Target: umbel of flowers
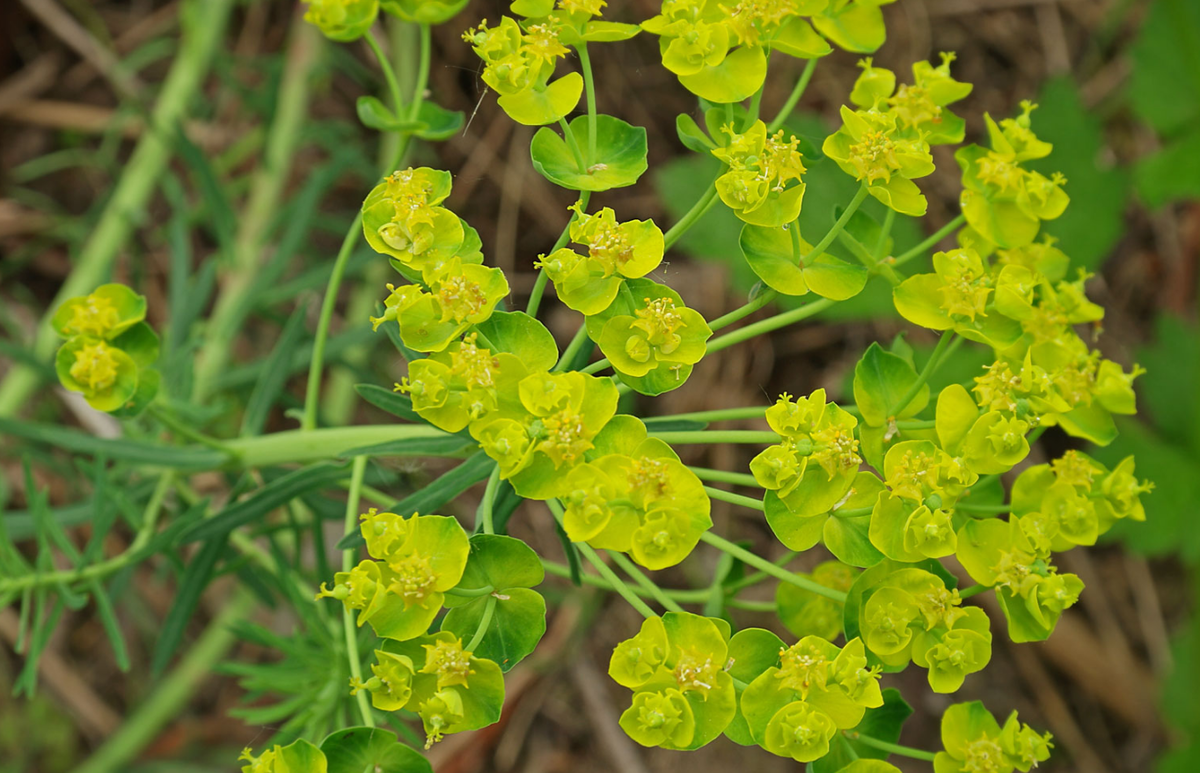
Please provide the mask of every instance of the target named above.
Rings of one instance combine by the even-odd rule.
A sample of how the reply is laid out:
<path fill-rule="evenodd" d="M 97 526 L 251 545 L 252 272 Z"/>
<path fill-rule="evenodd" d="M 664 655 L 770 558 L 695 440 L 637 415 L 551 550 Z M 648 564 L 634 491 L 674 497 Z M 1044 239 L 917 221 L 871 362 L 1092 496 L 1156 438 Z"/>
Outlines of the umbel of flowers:
<path fill-rule="evenodd" d="M 979 703 L 953 704 L 942 717 L 942 750 L 923 752 L 896 744 L 910 708 L 888 680 L 914 663 L 936 693 L 953 694 L 989 663 L 995 635 L 1021 642 L 1044 640 L 1084 590 L 1079 578 L 1056 568 L 1055 555 L 1096 541 L 1119 521 L 1144 519 L 1141 497 L 1152 485 L 1137 478 L 1132 457 L 1110 467 L 1077 450 L 1031 466 L 1032 444 L 1049 427 L 1103 447 L 1116 437 L 1115 416 L 1136 412 L 1132 371 L 1104 358 L 1077 328 L 1098 329 L 1105 313 L 1085 295 L 1087 278 L 1041 229 L 1067 207 L 1066 179 L 1027 168 L 1053 151 L 1034 131 L 1034 105 L 1025 102 L 1016 118 L 985 119 L 986 144 L 958 147 L 962 216 L 940 234 L 956 244 L 935 252 L 939 239 L 896 257 L 889 231 L 896 215 L 921 217 L 928 207 L 918 182 L 935 171 L 933 146 L 963 144 L 969 127 L 952 109 L 973 90 L 950 73 L 954 55 L 913 65 L 910 83 L 867 58 L 817 158 L 785 123 L 817 60 L 837 48 L 870 55 L 886 40 L 881 0 L 667 0 L 640 25 L 605 19 L 605 0 L 517 0 L 499 21 L 481 21 L 462 36 L 482 62 L 481 78 L 510 119 L 539 128 L 530 145 L 532 166 L 550 182 L 578 194 L 560 241 L 531 263 L 540 270 L 527 313 L 506 309 L 510 286 L 502 270 L 485 265 L 482 239 L 447 204 L 453 185 L 448 171 L 404 167 L 382 178 L 362 203 L 364 240 L 400 274 L 371 323 L 388 334 L 408 363 L 397 389 L 412 416 L 482 451 L 491 472 L 474 537 L 450 517 L 369 511 L 360 531 L 370 556 L 320 586 L 377 637 L 373 660 L 348 686 L 378 712 L 419 717 L 428 742 L 499 720 L 506 672 L 532 651 L 545 628 L 542 559 L 519 540 L 489 533 L 497 491 L 551 504 L 570 555 L 580 552 L 646 618 L 639 630 L 614 648 L 608 674 L 630 692 L 618 722 L 641 745 L 694 751 L 722 735 L 828 773 L 897 773 L 887 754 L 908 754 L 932 763 L 936 773 L 1026 772 L 1049 757 L 1051 739 L 1010 716 L 1002 725 Z M 833 401 L 823 388 L 762 407 L 770 439 L 736 479 L 762 492 L 752 498 L 708 489 L 650 423 L 623 412 L 622 393 L 652 396 L 681 386 L 709 351 L 746 340 L 750 332 L 716 333 L 780 295 L 822 298 L 748 331 L 772 329 L 860 293 L 872 277 L 889 282 L 897 313 L 940 337 L 921 367 L 907 342 L 872 343 L 853 371 L 853 401 Z M 629 220 L 619 195 L 591 208 L 591 194 L 635 185 L 648 168 L 645 130 L 597 111 L 590 52 L 644 32 L 657 38 L 663 67 L 700 100 L 698 112 L 676 117 L 679 140 L 721 168 L 692 211 L 666 232 L 651 220 Z M 102 410 L 126 410 L 155 378 L 138 337 L 145 304 L 119 286 L 105 286 L 59 310 L 60 378 Z M 659 268 L 676 239 L 717 205 L 741 220 L 739 247 L 762 292 L 735 314 L 709 321 L 662 281 Z M 780 581 L 777 607 L 792 644 L 763 628 L 735 628 L 720 602 L 736 590 L 718 583 L 705 593 L 712 616 L 692 613 L 644 573 L 681 564 L 703 540 Z M 463 3 L 413 0 L 316 0 L 306 17 L 336 41 L 367 36 L 380 11 L 427 26 L 453 16 Z M 834 558 L 799 576 L 712 533 L 710 496 L 753 507 L 779 542 L 797 553 L 821 546 Z M 859 185 L 824 235 L 799 233 L 810 166 L 834 164 Z M 348 738 L 335 734 L 317 747 L 302 741 L 247 756 L 249 773 L 322 771 Z M 806 62 L 793 98 L 773 121 L 762 118 L 762 91 L 772 53 Z M 963 341 L 986 348 L 988 366 L 934 394 L 929 378 Z M 579 332 L 564 353 L 535 314 L 548 286 L 579 319 Z M 430 138 L 441 109 L 417 110 L 408 124 L 375 105 L 359 106 L 368 125 Z M 1006 620 L 999 632 L 972 598 L 992 592 Z M 630 590 L 596 551 L 607 551 L 641 588 Z M 975 584 L 963 588 L 941 561 L 954 557 Z M 658 615 L 638 593 L 668 610 Z"/>

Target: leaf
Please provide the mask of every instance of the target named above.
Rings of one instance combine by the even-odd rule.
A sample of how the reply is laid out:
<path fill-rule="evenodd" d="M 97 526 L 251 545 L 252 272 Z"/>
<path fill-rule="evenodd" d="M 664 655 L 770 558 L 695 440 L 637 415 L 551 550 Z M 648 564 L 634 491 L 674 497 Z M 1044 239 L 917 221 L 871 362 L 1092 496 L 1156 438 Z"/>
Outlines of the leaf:
<path fill-rule="evenodd" d="M 179 645 L 186 627 L 212 577 L 216 562 L 224 550 L 228 537 L 228 530 L 214 534 L 209 538 L 192 559 L 179 581 L 174 602 L 166 618 L 156 633 L 155 648 L 152 659 L 152 672 L 156 677 L 162 674 Z"/>
<path fill-rule="evenodd" d="M 522 311 L 511 312 L 495 311 L 489 319 L 475 327 L 495 348 L 492 353 L 505 352 L 516 355 L 531 371 L 548 370 L 554 367 L 560 355 L 553 336 L 542 323 Z"/>
<path fill-rule="evenodd" d="M 373 384 L 355 384 L 355 391 L 365 400 L 371 404 L 400 418 L 419 423 L 424 421 L 413 409 L 411 399 L 407 396 Z"/>
<path fill-rule="evenodd" d="M 374 773 L 432 773 L 432 767 L 422 754 L 400 742 L 394 734 L 386 730 L 370 727 L 352 727 L 332 733 L 321 744 L 320 749 L 326 757 L 329 773 L 363 773 L 368 770 Z"/>
<path fill-rule="evenodd" d="M 356 111 L 360 122 L 369 128 L 383 132 L 416 132 L 428 125 L 421 121 L 410 121 L 399 119 L 379 98 L 372 96 L 360 96 L 356 102 Z"/>
<path fill-rule="evenodd" d="M 525 125 L 542 126 L 556 122 L 570 113 L 577 105 L 583 92 L 583 77 L 578 73 L 571 72 L 542 88 L 533 87 L 519 93 L 499 96 L 498 103 L 513 120 Z"/>
<path fill-rule="evenodd" d="M 415 136 L 430 141 L 445 141 L 461 130 L 465 122 L 464 112 L 448 110 L 429 100 L 424 100 L 419 108 L 418 121 L 426 127 L 414 131 Z"/>
<path fill-rule="evenodd" d="M 743 255 L 752 269 L 769 287 L 783 294 L 795 296 L 807 294 L 810 290 L 821 296 L 839 301 L 851 298 L 863 289 L 869 275 L 865 267 L 844 262 L 825 253 L 810 258 L 804 266 L 798 264 L 790 233 L 784 228 L 765 228 L 748 224 L 743 227 L 739 241 Z M 800 238 L 799 251 L 801 258 L 812 250 L 812 246 Z"/>
<path fill-rule="evenodd" d="M 481 623 L 488 604 L 494 605 L 492 618 L 480 643 L 474 650 L 475 655 L 496 662 L 503 671 L 508 671 L 532 652 L 546 631 L 546 606 L 541 594 L 526 588 L 512 588 L 478 598 L 467 604 L 450 609 L 442 623 L 442 630 L 449 631 L 468 642 L 475 634 Z"/>
<path fill-rule="evenodd" d="M 1071 198 L 1071 204 L 1060 217 L 1042 224 L 1043 232 L 1059 239 L 1072 260 L 1072 265 L 1092 269 L 1101 264 L 1125 229 L 1123 214 L 1129 183 L 1125 171 L 1101 163 L 1100 158 L 1106 147 L 1101 120 L 1086 110 L 1074 81 L 1064 77 L 1050 80 L 1043 86 L 1039 99 L 1040 107 L 1033 117 L 1034 127 L 1040 139 L 1053 143 L 1054 151 L 1046 158 L 1030 162 L 1029 167 L 1048 176 L 1056 172 L 1062 172 L 1068 180 L 1064 189 Z"/>
<path fill-rule="evenodd" d="M 887 688 L 882 691 L 884 702 L 882 706 L 867 710 L 862 721 L 855 727 L 853 732 L 841 737 L 842 743 L 832 744 L 830 754 L 812 763 L 810 767 L 812 773 L 835 773 L 859 758 L 883 760 L 887 759 L 889 753 L 850 739 L 857 733 L 891 744 L 897 743 L 900 737 L 903 724 L 914 711 L 895 688 Z"/>
<path fill-rule="evenodd" d="M 119 622 L 117 621 L 114 608 L 106 590 L 97 578 L 92 578 L 88 585 L 100 616 L 102 625 L 113 649 L 114 659 L 120 671 L 128 672 L 131 665 L 128 652 Z"/>
<path fill-rule="evenodd" d="M 767 71 L 767 60 L 762 47 L 743 47 L 733 50 L 719 65 L 706 67 L 694 74 L 678 76 L 680 83 L 694 94 L 712 102 L 724 104 L 740 102 L 752 96 L 764 83 Z"/>
<path fill-rule="evenodd" d="M 885 351 L 877 342 L 873 342 L 856 366 L 853 384 L 853 390 L 856 403 L 866 424 L 875 427 L 885 426 L 891 418 L 903 418 L 915 415 L 923 409 L 929 400 L 929 384 L 924 384 L 904 410 L 897 412 L 898 403 L 917 380 L 918 376 L 913 367 L 901 357 Z"/>
<path fill-rule="evenodd" d="M 1200 22 L 1200 6 L 1191 0 L 1158 0 L 1151 4 L 1132 49 L 1133 64 L 1129 94 L 1135 112 L 1161 134 L 1169 136 L 1196 124 L 1200 119 Z"/>
<path fill-rule="evenodd" d="M 1138 162 L 1135 168 L 1135 183 L 1138 194 L 1150 207 L 1157 208 L 1171 201 L 1200 198 L 1200 130 L 1186 135 Z"/>
<path fill-rule="evenodd" d="M 213 469 L 221 466 L 230 460 L 229 456 L 218 451 L 209 449 L 184 448 L 133 440 L 101 438 L 68 428 L 0 418 L 0 434 L 13 436 L 52 446 L 57 449 L 92 455 L 102 455 L 113 461 L 125 461 L 157 468 Z"/>
<path fill-rule="evenodd" d="M 290 360 L 305 331 L 304 324 L 307 303 L 300 302 L 296 307 L 283 329 L 275 347 L 266 361 L 247 403 L 242 422 L 241 436 L 256 436 L 262 433 L 271 408 L 286 383 L 288 376 L 286 365 Z"/>
<path fill-rule="evenodd" d="M 429 514 L 459 495 L 469 487 L 487 478 L 495 464 L 483 451 L 478 451 L 456 467 L 442 475 L 434 481 L 393 505 L 391 511 L 406 516 L 416 512 Z M 336 549 L 343 550 L 353 549 L 365 543 L 359 531 L 355 531 L 341 538 Z"/>
<path fill-rule="evenodd" d="M 538 555 L 521 540 L 502 535 L 478 534 L 470 538 L 471 548 L 466 568 L 457 587 L 463 589 L 478 589 L 490 586 L 498 592 L 511 588 L 532 588 L 544 581 L 544 571 Z M 462 597 L 450 595 L 446 598 L 447 606 L 461 604 Z"/>
<path fill-rule="evenodd" d="M 578 116 L 569 123 L 569 129 L 588 166 L 582 171 L 566 140 L 550 127 L 541 129 L 534 135 L 530 149 L 532 163 L 536 170 L 553 183 L 570 190 L 587 191 L 600 191 L 634 185 L 647 168 L 647 136 L 645 128 L 633 126 L 617 118 L 603 114 L 596 116 L 595 158 L 588 158 L 590 124 L 587 116 Z"/>
<path fill-rule="evenodd" d="M 692 116 L 681 112 L 676 119 L 676 129 L 677 135 L 683 145 L 694 152 L 705 154 L 716 148 L 715 144 L 699 126 Z"/>
<path fill-rule="evenodd" d="M 868 532 L 871 518 L 869 514 L 857 517 L 830 517 L 824 524 L 822 539 L 827 548 L 838 560 L 851 566 L 863 568 L 872 566 L 884 557 L 870 541 Z"/>
<path fill-rule="evenodd" d="M 201 221 L 211 225 L 214 236 L 223 253 L 229 255 L 232 249 L 237 220 L 234 209 L 229 197 L 223 188 L 217 174 L 206 153 L 190 140 L 180 126 L 174 128 L 174 137 L 177 153 L 192 172 L 208 213 Z"/>
<path fill-rule="evenodd" d="M 255 521 L 302 494 L 332 485 L 347 475 L 346 466 L 340 464 L 320 463 L 292 471 L 267 484 L 245 499 L 232 503 L 219 513 L 186 532 L 181 541 L 186 543 L 201 540 L 208 540 Z"/>

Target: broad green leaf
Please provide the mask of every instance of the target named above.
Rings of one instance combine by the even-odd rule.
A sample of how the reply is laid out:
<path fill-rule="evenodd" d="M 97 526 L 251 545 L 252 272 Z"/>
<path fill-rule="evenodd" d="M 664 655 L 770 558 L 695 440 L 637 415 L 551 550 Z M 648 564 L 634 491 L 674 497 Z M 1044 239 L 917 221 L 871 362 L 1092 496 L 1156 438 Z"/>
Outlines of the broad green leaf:
<path fill-rule="evenodd" d="M 1200 5 L 1190 0 L 1155 0 L 1149 7 L 1132 50 L 1133 65 L 1129 93 L 1135 112 L 1161 134 L 1171 136 L 1200 122 L 1200 60 L 1196 57 L 1200 48 Z"/>
<path fill-rule="evenodd" d="M 480 643 L 474 650 L 474 655 L 496 662 L 503 671 L 508 671 L 532 652 L 545 632 L 546 604 L 541 595 L 531 589 L 518 587 L 495 592 L 450 610 L 443 621 L 441 630 L 450 631 L 468 643 L 478 630 L 488 605 L 494 605 L 492 618 Z"/>
<path fill-rule="evenodd" d="M 399 773 L 432 773 L 432 767 L 423 755 L 400 742 L 394 734 L 386 730 L 372 727 L 351 727 L 331 734 L 322 741 L 320 749 L 325 755 L 328 765 L 328 773 Z"/>
<path fill-rule="evenodd" d="M 805 265 L 798 265 L 797 252 L 801 259 L 812 251 L 812 245 L 800 237 L 797 250 L 792 241 L 792 236 L 786 228 L 765 228 L 748 224 L 743 227 L 739 241 L 743 254 L 753 271 L 771 288 L 786 295 L 804 295 L 811 291 L 824 297 L 839 301 L 851 298 L 863 289 L 869 275 L 865 267 L 844 262 L 825 253 L 810 258 Z"/>
<path fill-rule="evenodd" d="M 851 739 L 855 732 L 888 743 L 898 743 L 903 724 L 914 711 L 895 688 L 887 688 L 882 691 L 884 702 L 882 706 L 867 710 L 863 719 L 853 731 L 842 738 L 843 744 L 831 744 L 831 753 L 811 765 L 812 773 L 839 773 L 858 759 L 865 761 L 887 760 L 888 753 Z M 867 773 L 877 768 L 862 768 L 860 773 Z"/>
<path fill-rule="evenodd" d="M 531 371 L 548 370 L 557 363 L 559 353 L 553 336 L 542 323 L 522 311 L 512 312 L 495 311 L 489 319 L 474 328 L 487 339 L 488 344 L 495 347 L 494 352 L 506 352 L 516 355 Z M 485 344 L 480 340 L 479 345 Z"/>
<path fill-rule="evenodd" d="M 533 588 L 544 580 L 544 571 L 538 555 L 521 540 L 506 536 L 487 534 L 477 534 L 470 538 L 471 550 L 463 576 L 457 587 L 463 589 L 477 589 L 490 586 L 499 592 L 511 588 Z M 450 596 L 447 600 L 447 606 L 461 604 L 464 597 Z"/>
<path fill-rule="evenodd" d="M 543 87 L 532 87 L 516 94 L 503 95 L 498 98 L 498 103 L 513 120 L 525 125 L 542 126 L 556 122 L 570 113 L 577 105 L 583 92 L 583 77 L 577 73 L 570 73 Z"/>
<path fill-rule="evenodd" d="M 551 128 L 542 128 L 534 135 L 530 150 L 534 168 L 553 183 L 568 189 L 582 191 L 601 191 L 633 185 L 647 169 L 647 153 L 646 130 L 608 115 L 597 115 L 596 120 L 595 158 L 589 158 L 590 123 L 587 116 L 579 116 L 570 121 L 569 128 L 577 146 L 584 157 L 586 168 L 581 171 L 577 160 L 566 140 Z"/>
<path fill-rule="evenodd" d="M 717 65 L 706 67 L 695 74 L 678 76 L 680 83 L 691 92 L 711 102 L 723 104 L 740 102 L 752 96 L 763 85 L 767 70 L 766 56 L 761 47 L 743 47 L 734 50 Z"/>
<path fill-rule="evenodd" d="M 415 129 L 414 134 L 419 138 L 431 141 L 442 141 L 448 139 L 461 130 L 465 122 L 464 112 L 448 110 L 426 99 L 420 106 L 418 116 L 418 122 L 423 124 L 423 128 Z"/>
<path fill-rule="evenodd" d="M 1194 131 L 1168 144 L 1156 152 L 1140 160 L 1135 168 L 1135 183 L 1139 195 L 1150 207 L 1157 208 L 1171 201 L 1200 198 L 1200 131 Z"/>
<path fill-rule="evenodd" d="M 853 387 L 856 403 L 866 424 L 875 427 L 885 426 L 892 418 L 900 419 L 917 415 L 929 401 L 929 385 L 924 383 L 904 409 L 898 410 L 900 400 L 917 381 L 917 373 L 903 358 L 885 351 L 878 343 L 873 342 L 856 366 Z"/>

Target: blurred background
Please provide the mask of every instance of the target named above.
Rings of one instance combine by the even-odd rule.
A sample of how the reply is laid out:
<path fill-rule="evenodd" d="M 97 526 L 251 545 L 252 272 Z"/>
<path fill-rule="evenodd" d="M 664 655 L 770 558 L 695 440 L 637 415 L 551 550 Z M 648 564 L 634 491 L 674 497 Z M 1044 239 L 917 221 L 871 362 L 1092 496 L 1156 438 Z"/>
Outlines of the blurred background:
<path fill-rule="evenodd" d="M 1055 734 L 1057 753 L 1045 769 L 1083 773 L 1200 772 L 1200 624 L 1192 617 L 1200 550 L 1200 348 L 1200 4 L 1194 0 L 901 0 L 885 8 L 889 40 L 874 59 L 906 79 L 912 62 L 955 51 L 954 76 L 976 87 L 954 110 L 968 120 L 968 141 L 983 135 L 983 115 L 1011 116 L 1022 98 L 1038 102 L 1033 128 L 1056 149 L 1037 169 L 1065 173 L 1072 206 L 1046 229 L 1090 280 L 1088 293 L 1108 311 L 1097 344 L 1109 358 L 1149 369 L 1137 382 L 1141 411 L 1109 449 L 1083 449 L 1109 463 L 1134 452 L 1139 474 L 1156 482 L 1145 524 L 1125 524 L 1098 548 L 1063 554 L 1060 568 L 1082 576 L 1088 589 L 1048 642 L 1013 646 L 998 634 L 991 665 L 952 697 L 929 694 L 922 672 L 888 678 L 915 706 L 902 740 L 913 747 L 938 748 L 937 716 L 951 702 L 980 698 L 1001 718 L 1010 711 Z M 115 276 L 149 296 L 149 320 L 158 330 L 184 328 L 205 315 L 238 254 L 259 266 L 248 321 L 230 341 L 233 361 L 216 378 L 216 401 L 243 401 L 296 308 L 313 323 L 340 238 L 375 178 L 380 139 L 356 122 L 355 98 L 382 92 L 379 71 L 365 44 L 334 45 L 302 24 L 293 0 L 238 2 L 210 69 L 204 70 L 163 168 L 123 215 Z M 25 361 L 33 329 L 113 199 L 131 194 L 123 178 L 173 60 L 184 55 L 180 31 L 206 13 L 206 3 L 175 0 L 5 0 L 0 9 L 0 371 Z M 636 747 L 615 724 L 626 697 L 604 674 L 611 646 L 635 631 L 639 617 L 621 602 L 548 578 L 545 594 L 556 603 L 540 651 L 509 675 L 509 700 L 500 725 L 447 740 L 432 751 L 438 773 L 482 771 L 798 770 L 797 764 L 721 740 L 690 756 Z M 13 651 L 17 614 L 0 609 L 0 773 L 72 771 L 156 691 L 147 656 L 174 596 L 177 565 L 139 568 L 120 600 L 133 668 L 119 672 L 95 608 L 66 612 L 37 663 L 38 689 L 33 699 L 9 695 L 25 661 Z M 477 60 L 458 36 L 482 17 L 498 20 L 507 3 L 473 0 L 459 17 L 435 29 L 431 98 L 468 116 L 466 129 L 444 143 L 419 145 L 412 163 L 448 169 L 456 176 L 448 205 L 481 232 L 487 262 L 504 268 L 520 306 L 534 283 L 533 261 L 558 237 L 573 197 L 536 174 L 529 162 L 530 129 L 508 121 L 479 81 Z M 762 404 L 782 392 L 847 394 L 853 365 L 869 343 L 905 334 L 921 360 L 935 340 L 898 319 L 883 283 L 821 317 L 707 357 L 684 387 L 640 405 L 646 415 Z M 659 62 L 655 38 L 641 36 L 594 52 L 600 110 L 648 129 L 651 170 L 635 187 L 596 195 L 592 204 L 668 225 L 682 215 L 712 178 L 717 162 L 686 150 L 675 135 L 675 116 L 697 106 Z M 133 771 L 232 771 L 238 750 L 271 737 L 273 722 L 238 712 L 278 700 L 231 666 L 203 677 L 147 734 Z M 365 247 L 353 256 L 334 323 L 326 420 L 333 424 L 386 421 L 352 391 L 355 382 L 389 384 L 404 374 L 403 361 L 366 323 L 391 270 Z M 737 248 L 738 221 L 719 205 L 680 243 L 657 274 L 710 319 L 743 303 L 754 281 Z M 857 75 L 856 56 L 838 52 L 821 61 L 790 126 L 818 149 Z M 926 221 L 896 218 L 896 253 L 915 244 L 957 213 L 958 168 L 946 147 L 934 149 L 939 172 L 920 183 L 931 203 Z M 809 240 L 818 239 L 854 192 L 854 182 L 814 153 L 800 225 Z M 0 505 L 10 534 L 30 536 L 18 442 L 0 442 Z M 714 501 L 716 529 L 752 541 L 764 556 L 781 553 L 759 515 Z M 23 415 L 109 433 L 110 427 L 45 389 L 23 407 Z M 511 531 L 557 559 L 562 552 L 541 511 L 515 514 Z M 777 111 L 799 75 L 801 62 L 775 59 L 763 98 L 764 115 Z M 69 508 L 80 488 L 67 467 L 49 465 L 34 472 L 56 508 Z M 279 657 L 278 644 L 244 630 L 225 660 L 269 664 Z M 750 447 L 687 448 L 689 463 L 745 471 Z M 716 558 L 706 554 L 662 575 L 665 587 L 707 586 Z M 398 26 L 379 31 L 402 74 L 413 70 L 414 32 Z M 207 590 L 187 641 L 220 612 L 234 579 L 225 577 Z M 168 347 L 166 379 L 186 375 L 204 328 Z M 970 379 L 988 355 L 965 347 L 938 376 L 943 383 Z M 303 346 L 281 364 L 290 374 L 284 404 L 300 405 L 308 356 Z M 611 0 L 605 17 L 636 22 L 658 12 L 651 0 Z M 579 317 L 551 300 L 543 317 L 563 344 L 575 330 Z M 298 623 L 280 608 L 255 615 L 263 630 L 290 637 Z M 1052 430 L 1035 452 L 1037 462 L 1080 444 Z M 774 613 L 733 610 L 737 625 L 783 629 Z M 438 465 L 406 465 L 394 470 L 413 488 L 437 474 Z M 279 182 L 270 208 L 252 205 L 265 169 Z M 284 110 L 301 111 L 284 147 L 270 130 Z M 825 559 L 819 547 L 794 564 L 801 570 Z M 775 588 L 763 584 L 749 597 L 770 603 Z M 289 429 L 295 422 L 280 410 L 268 426 Z M 216 475 L 199 490 L 228 487 Z M 472 512 L 470 493 L 456 507 Z"/>

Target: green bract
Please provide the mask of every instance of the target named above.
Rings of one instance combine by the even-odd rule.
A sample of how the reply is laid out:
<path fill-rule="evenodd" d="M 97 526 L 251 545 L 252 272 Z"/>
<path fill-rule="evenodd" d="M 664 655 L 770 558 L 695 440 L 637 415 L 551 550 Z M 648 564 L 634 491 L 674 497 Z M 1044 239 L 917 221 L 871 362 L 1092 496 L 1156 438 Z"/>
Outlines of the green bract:
<path fill-rule="evenodd" d="M 828 754 L 831 740 L 839 730 L 853 728 L 861 721 L 867 708 L 882 706 L 883 700 L 878 683 L 878 668 L 868 668 L 862 641 L 854 637 L 842 649 L 819 636 L 806 636 L 795 644 L 778 652 L 778 664 L 767 668 L 749 684 L 741 696 L 740 707 L 754 742 L 776 755 L 792 758 L 799 762 L 810 762 Z"/>
<path fill-rule="evenodd" d="M 380 7 L 384 12 L 398 17 L 407 21 L 425 24 L 440 24 L 447 21 L 461 11 L 467 5 L 467 0 L 379 0 Z"/>
<path fill-rule="evenodd" d="M 1022 168 L 1020 162 L 1046 157 L 1052 149 L 1051 145 L 1036 138 L 1031 129 L 1030 113 L 1037 106 L 1025 100 L 1022 113 L 1017 119 L 1004 119 L 999 126 L 989 116 L 985 116 L 992 149 L 988 150 L 977 145 L 969 145 L 956 152 L 956 159 L 963 171 L 961 204 L 968 223 L 981 237 L 1003 248 L 1018 248 L 1032 243 L 1043 220 L 1053 220 L 1062 214 L 1069 200 L 1062 187 L 1067 181 L 1060 173 L 1050 177 Z"/>
<path fill-rule="evenodd" d="M 797 137 L 793 136 L 786 140 L 782 129 L 768 135 L 766 125 L 757 120 L 746 132 L 738 133 L 728 124 L 721 128 L 728 136 L 726 144 L 710 152 L 725 163 L 728 169 L 717 181 L 716 189 L 721 199 L 744 222 L 766 228 L 777 228 L 793 222 L 799 215 L 805 188 L 801 179 L 805 171 Z"/>
<path fill-rule="evenodd" d="M 646 130 L 607 115 L 599 115 L 595 117 L 596 137 L 594 144 L 590 136 L 591 119 L 585 115 L 572 119 L 568 126 L 571 136 L 569 141 L 548 127 L 539 130 L 534 136 L 530 149 L 533 166 L 551 182 L 568 189 L 582 191 L 599 191 L 632 186 L 647 169 L 647 151 Z M 572 148 L 579 149 L 581 156 L 576 156 Z"/>
<path fill-rule="evenodd" d="M 322 585 L 319 596 L 341 599 L 347 608 L 359 610 L 358 626 L 369 622 L 377 635 L 385 639 L 406 640 L 423 635 L 441 609 L 447 591 L 456 586 L 463 575 L 469 551 L 467 536 L 455 519 L 439 515 L 413 516 L 406 520 L 392 513 L 380 513 L 373 509 L 363 516 L 362 533 L 377 560 L 364 560 L 350 571 L 336 573 L 332 590 Z"/>
<path fill-rule="evenodd" d="M 947 709 L 942 719 L 941 734 L 944 751 L 938 752 L 934 762 L 935 773 L 968 773 L 981 770 L 1010 773 L 1015 769 L 1026 772 L 1048 758 L 1052 746 L 1049 733 L 1042 735 L 1018 722 L 1015 711 L 1008 719 L 1003 728 L 979 701 L 956 704 Z"/>
<path fill-rule="evenodd" d="M 160 382 L 159 372 L 151 367 L 160 355 L 158 335 L 143 321 L 146 314 L 146 299 L 123 285 L 107 284 L 99 287 L 90 295 L 67 299 L 50 319 L 55 332 L 68 339 L 58 350 L 55 359 L 55 370 L 60 382 L 68 390 L 82 394 L 92 408 L 122 416 L 134 416 L 141 412 L 156 396 Z"/>
<path fill-rule="evenodd" d="M 357 39 L 366 34 L 374 23 L 380 7 L 380 0 L 307 0 L 308 7 L 305 13 L 304 19 L 318 28 L 326 37 L 339 42 L 349 42 Z"/>
<path fill-rule="evenodd" d="M 640 278 L 657 268 L 663 258 L 664 244 L 662 231 L 651 221 L 630 221 L 618 223 L 612 209 L 606 207 L 591 216 L 576 208 L 577 215 L 568 228 L 571 241 L 588 249 L 586 257 L 567 247 L 540 258 L 538 265 L 553 281 L 559 297 L 569 308 L 589 316 L 601 313 L 611 305 L 622 285 L 624 279 Z"/>
<path fill-rule="evenodd" d="M 909 139 L 898 124 L 896 114 L 875 109 L 854 111 L 844 106 L 840 109 L 844 124 L 837 132 L 827 137 L 822 146 L 823 153 L 834 160 L 845 172 L 866 185 L 870 194 L 898 213 L 913 216 L 924 216 L 927 206 L 927 200 L 912 180 L 932 174 L 934 167 L 928 144 L 922 139 Z"/>
<path fill-rule="evenodd" d="M 609 673 L 617 682 L 634 691 L 631 706 L 621 715 L 620 725 L 632 739 L 645 746 L 660 746 L 670 749 L 696 749 L 710 742 L 723 732 L 734 718 L 737 700 L 732 677 L 724 670 L 729 654 L 729 627 L 724 621 L 681 612 L 668 612 L 660 618 L 647 618 L 637 636 L 618 645 L 611 659 Z"/>
<path fill-rule="evenodd" d="M 834 641 L 843 631 L 843 604 L 786 582 L 780 582 L 776 588 L 776 606 L 781 621 L 792 634 L 798 637 L 812 635 Z M 810 574 L 802 575 L 821 585 L 835 590 L 846 591 L 850 588 L 858 572 L 854 569 L 838 561 L 826 561 L 816 566 Z"/>
<path fill-rule="evenodd" d="M 811 291 L 820 296 L 834 300 L 845 300 L 858 294 L 865 285 L 869 275 L 865 267 L 848 263 L 825 253 L 811 255 L 813 247 L 800 236 L 798 220 L 778 228 L 769 228 L 747 224 L 742 227 L 739 242 L 744 257 L 752 270 L 767 286 L 782 294 L 796 296 L 804 295 Z"/>
<path fill-rule="evenodd" d="M 560 497 L 564 507 L 564 527 L 570 540 L 590 543 L 593 547 L 627 552 L 637 563 L 655 570 L 678 564 L 694 549 L 702 533 L 711 527 L 709 499 L 696 475 L 679 461 L 674 452 L 663 441 L 646 437 L 645 425 L 632 417 L 620 416 L 606 427 L 587 463 L 573 469 L 566 477 Z"/>

